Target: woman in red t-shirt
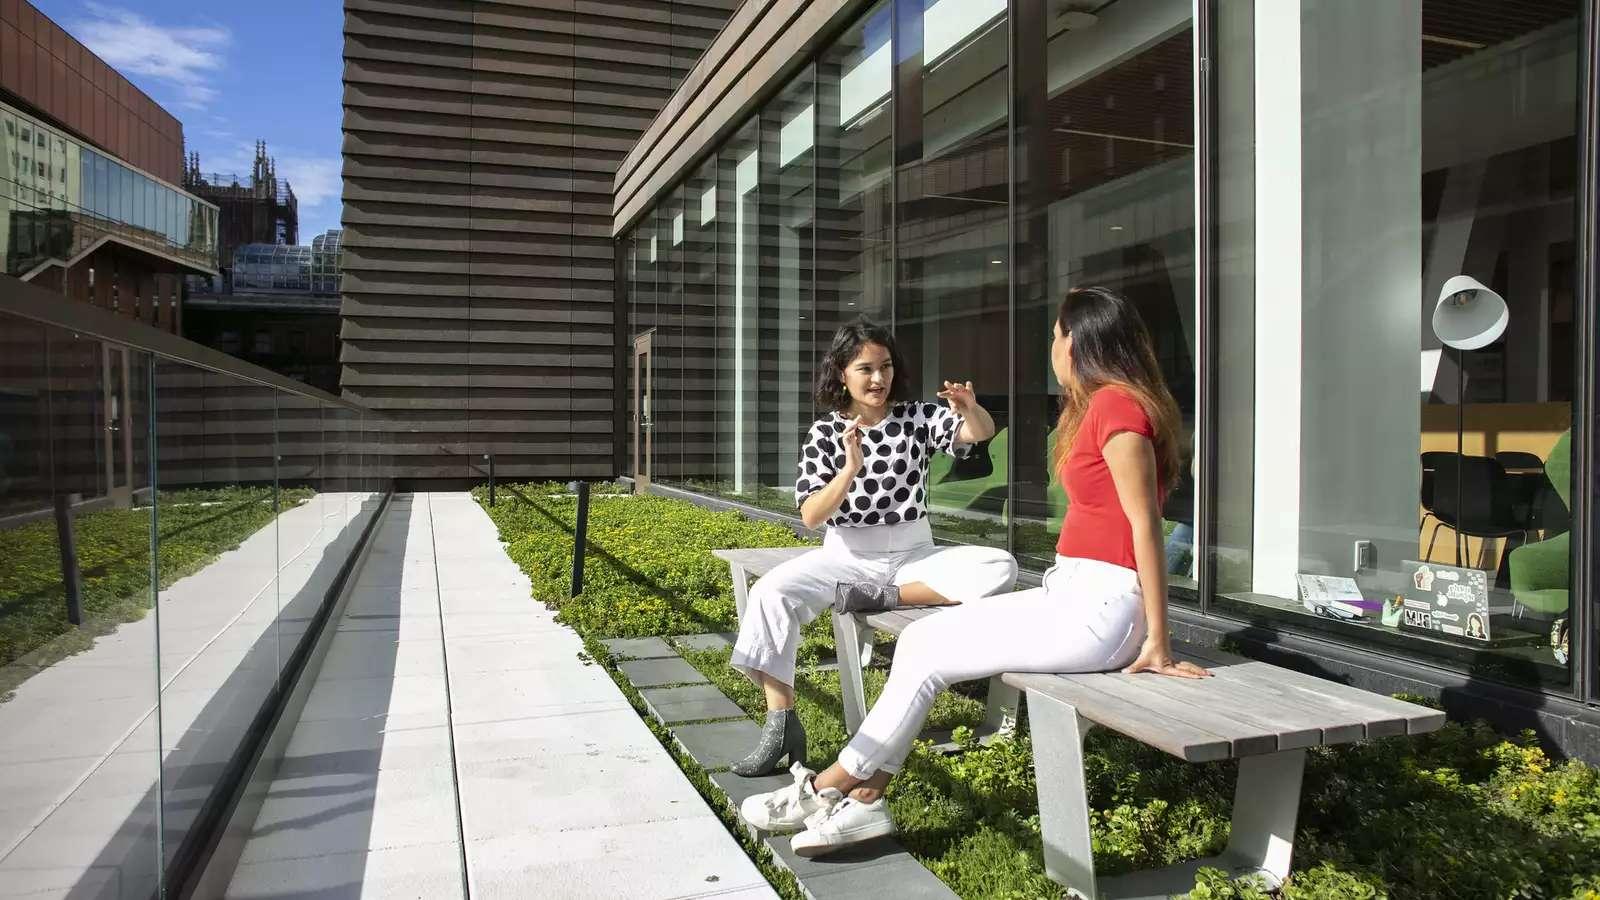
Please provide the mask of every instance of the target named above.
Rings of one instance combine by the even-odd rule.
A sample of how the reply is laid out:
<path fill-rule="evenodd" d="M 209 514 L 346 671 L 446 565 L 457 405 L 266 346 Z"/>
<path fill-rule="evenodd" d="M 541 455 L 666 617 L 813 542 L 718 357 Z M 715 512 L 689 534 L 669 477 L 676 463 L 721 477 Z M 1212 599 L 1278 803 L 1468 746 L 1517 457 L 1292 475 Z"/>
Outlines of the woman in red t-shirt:
<path fill-rule="evenodd" d="M 1195 678 L 1210 674 L 1171 655 L 1166 616 L 1166 581 L 1160 512 L 1162 496 L 1178 475 L 1179 410 L 1161 377 L 1148 332 L 1138 312 L 1122 297 L 1102 287 L 1071 290 L 1060 306 L 1051 347 L 1052 369 L 1065 394 L 1053 463 L 1070 501 L 1057 547 L 1057 563 L 1045 574 L 1042 588 L 975 600 L 917 621 L 901 634 L 887 684 L 874 707 L 833 766 L 817 776 L 797 765 L 793 785 L 745 800 L 740 811 L 748 823 L 768 831 L 806 829 L 791 841 L 796 854 L 812 858 L 895 830 L 882 794 L 893 772 L 898 771 L 939 691 L 952 683 L 986 678 L 1002 672 L 1072 673 L 1115 670 Z"/>

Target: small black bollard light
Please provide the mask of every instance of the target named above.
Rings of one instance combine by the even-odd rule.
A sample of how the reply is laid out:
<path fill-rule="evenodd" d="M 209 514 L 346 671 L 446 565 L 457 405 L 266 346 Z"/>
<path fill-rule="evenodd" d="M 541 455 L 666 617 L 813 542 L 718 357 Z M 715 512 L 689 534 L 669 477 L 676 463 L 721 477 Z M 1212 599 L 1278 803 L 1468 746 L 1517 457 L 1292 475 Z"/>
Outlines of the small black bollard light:
<path fill-rule="evenodd" d="M 57 494 L 54 499 L 54 509 L 68 622 L 75 626 L 82 626 L 81 600 L 81 580 L 76 549 L 71 507 L 72 498 L 64 494 Z"/>
<path fill-rule="evenodd" d="M 577 496 L 577 508 L 575 529 L 574 552 L 570 595 L 575 597 L 583 592 L 584 560 L 586 549 L 586 537 L 590 484 L 586 481 L 576 481 L 569 484 L 569 488 L 573 489 Z"/>
<path fill-rule="evenodd" d="M 496 504 L 496 492 L 495 481 L 494 458 L 492 453 L 484 453 L 483 458 L 487 461 L 488 473 L 488 493 L 489 505 L 493 508 Z"/>

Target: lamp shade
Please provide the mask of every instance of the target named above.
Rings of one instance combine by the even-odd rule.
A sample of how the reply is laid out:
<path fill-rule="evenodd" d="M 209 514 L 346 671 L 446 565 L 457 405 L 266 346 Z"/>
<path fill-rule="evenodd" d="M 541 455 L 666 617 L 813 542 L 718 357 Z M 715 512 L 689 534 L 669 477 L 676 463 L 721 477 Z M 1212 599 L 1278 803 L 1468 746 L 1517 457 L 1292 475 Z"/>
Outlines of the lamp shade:
<path fill-rule="evenodd" d="M 1509 313 L 1507 305 L 1501 296 L 1469 276 L 1459 275 L 1448 279 L 1442 287 L 1433 315 L 1432 326 L 1435 334 L 1445 345 L 1462 350 L 1476 350 L 1492 343 L 1504 334 L 1509 322 Z"/>

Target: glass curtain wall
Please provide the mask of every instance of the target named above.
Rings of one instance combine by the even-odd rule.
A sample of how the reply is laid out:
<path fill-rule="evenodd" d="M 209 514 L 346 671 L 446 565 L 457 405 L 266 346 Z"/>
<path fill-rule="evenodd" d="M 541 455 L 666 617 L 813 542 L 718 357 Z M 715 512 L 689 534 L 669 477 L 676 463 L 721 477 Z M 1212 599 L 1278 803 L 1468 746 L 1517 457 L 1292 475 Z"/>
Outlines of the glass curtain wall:
<path fill-rule="evenodd" d="M 661 365 L 676 378 L 677 482 L 791 514 L 796 445 L 813 416 L 814 369 L 838 324 L 862 314 L 895 328 L 918 396 L 930 400 L 945 380 L 971 380 L 999 430 L 970 461 L 938 460 L 929 483 L 940 538 L 1008 547 L 1032 570 L 1049 566 L 1066 499 L 1047 463 L 1061 400 L 1047 362 L 1052 323 L 1064 294 L 1075 285 L 1109 285 L 1140 309 L 1183 418 L 1183 475 L 1162 509 L 1173 597 L 1226 616 L 1314 633 L 1515 684 L 1569 690 L 1573 406 L 1582 392 L 1579 269 L 1593 251 L 1580 245 L 1580 0 L 1533 0 L 1510 7 L 1467 0 L 1210 0 L 1213 146 L 1196 155 L 1195 5 L 1185 0 L 1107 0 L 1054 4 L 977 0 L 884 0 L 867 6 L 635 226 L 625 240 L 635 335 L 656 328 Z M 1201 285 L 1213 299 L 1214 427 L 1196 447 Z M 1215 545 L 1196 551 L 1196 472 L 1208 453 Z M 1203 205 L 1196 188 L 1201 158 L 1214 162 Z M 1213 211 L 1209 234 L 1196 233 L 1197 208 Z M 1198 272 L 1199 246 L 1210 247 L 1211 271 Z M 1202 572 L 1215 583 L 1214 597 L 1198 596 Z"/>
<path fill-rule="evenodd" d="M 909 367 L 913 398 L 935 402 L 944 381 L 972 382 L 977 400 L 994 415 L 998 435 L 964 460 L 935 455 L 929 471 L 929 503 L 936 537 L 1005 547 L 1010 354 L 995 350 L 1006 346 L 1010 332 L 1008 19 L 1005 0 L 899 0 L 894 8 L 897 45 L 893 78 L 898 104 L 894 110 L 895 263 L 893 325 Z"/>
<path fill-rule="evenodd" d="M 1025 4 L 1014 27 L 1018 93 L 1014 136 L 1016 151 L 1016 420 L 1018 437 L 1014 499 L 1015 551 L 1028 565 L 1048 566 L 1066 501 L 1057 479 L 1043 464 L 1039 447 L 1051 448 L 1060 392 L 1049 369 L 1046 352 L 1061 299 L 1075 285 L 1103 285 L 1119 291 L 1137 307 L 1152 335 L 1162 372 L 1183 413 L 1186 476 L 1177 483 L 1164 508 L 1168 562 L 1175 597 L 1194 600 L 1192 441 L 1197 401 L 1194 358 L 1197 297 L 1195 288 L 1193 22 L 1191 4 L 1168 0 L 1125 0 L 1054 11 Z"/>
<path fill-rule="evenodd" d="M 1282 3 L 1219 0 L 1219 323 L 1223 364 L 1219 408 L 1219 605 L 1255 619 L 1294 621 L 1420 660 L 1441 661 L 1490 680 L 1559 689 L 1569 688 L 1572 444 L 1577 365 L 1579 112 L 1580 0 L 1553 0 L 1494 6 L 1458 0 L 1298 0 Z"/>

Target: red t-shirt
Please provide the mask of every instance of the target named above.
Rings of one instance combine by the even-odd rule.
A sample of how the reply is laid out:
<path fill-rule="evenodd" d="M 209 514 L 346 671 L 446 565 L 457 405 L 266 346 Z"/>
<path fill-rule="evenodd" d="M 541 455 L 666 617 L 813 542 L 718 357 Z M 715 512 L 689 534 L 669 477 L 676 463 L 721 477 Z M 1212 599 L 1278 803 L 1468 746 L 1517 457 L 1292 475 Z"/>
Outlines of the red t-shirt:
<path fill-rule="evenodd" d="M 1102 449 L 1110 438 L 1121 432 L 1133 432 L 1154 441 L 1154 428 L 1142 406 L 1129 394 L 1114 388 L 1102 388 L 1093 394 L 1074 443 L 1062 465 L 1061 480 L 1069 503 L 1058 542 L 1057 553 L 1063 556 L 1099 560 L 1136 570 L 1131 526 L 1124 511 Z"/>

